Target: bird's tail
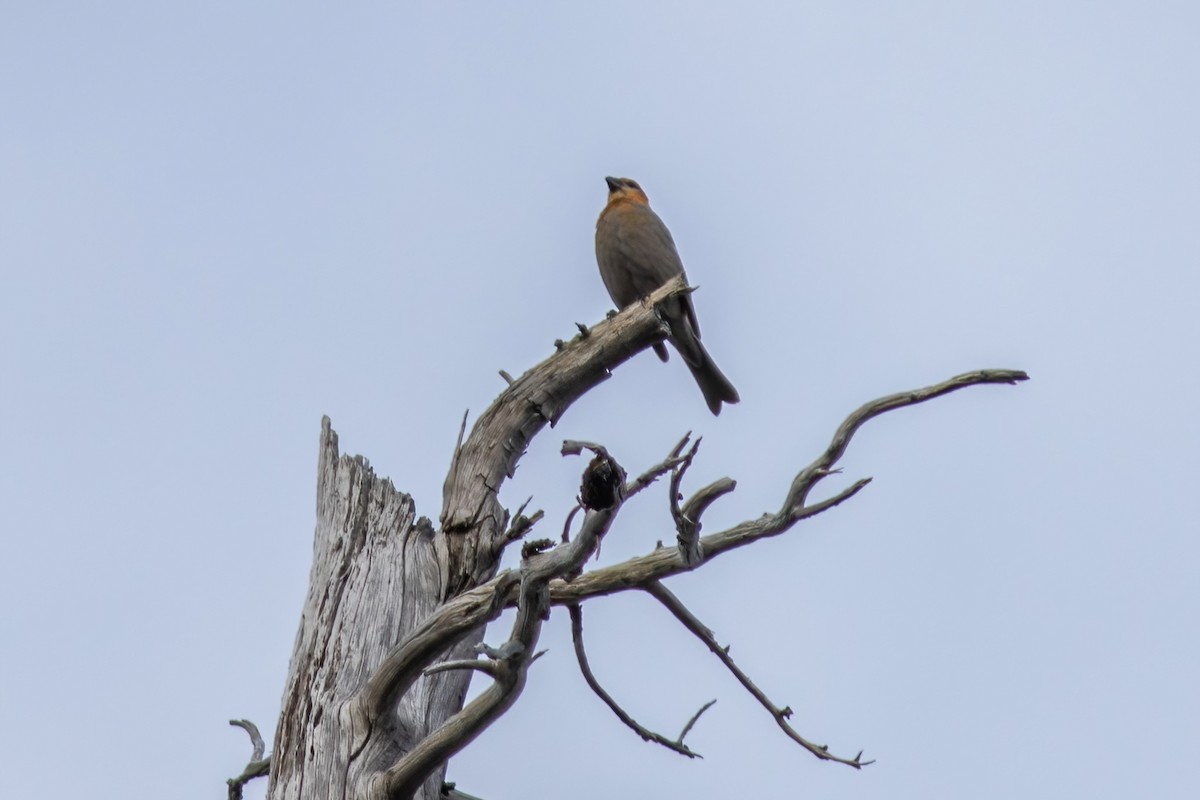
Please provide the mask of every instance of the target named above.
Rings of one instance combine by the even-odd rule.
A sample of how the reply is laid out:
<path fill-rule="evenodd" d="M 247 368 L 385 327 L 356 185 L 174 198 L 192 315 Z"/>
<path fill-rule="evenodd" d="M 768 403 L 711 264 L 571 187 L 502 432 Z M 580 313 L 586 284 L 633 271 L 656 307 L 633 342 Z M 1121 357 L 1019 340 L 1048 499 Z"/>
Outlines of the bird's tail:
<path fill-rule="evenodd" d="M 735 404 L 739 402 L 740 398 L 736 389 L 729 380 L 719 369 L 701 344 L 700 349 L 703 357 L 695 365 L 686 359 L 684 360 L 701 390 L 709 409 L 715 415 L 719 415 L 723 403 Z"/>

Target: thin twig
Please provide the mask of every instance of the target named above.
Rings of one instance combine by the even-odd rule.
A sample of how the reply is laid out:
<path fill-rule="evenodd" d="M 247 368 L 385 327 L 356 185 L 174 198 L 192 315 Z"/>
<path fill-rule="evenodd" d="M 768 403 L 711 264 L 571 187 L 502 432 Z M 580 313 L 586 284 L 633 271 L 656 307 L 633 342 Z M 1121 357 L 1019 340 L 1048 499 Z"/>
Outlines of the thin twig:
<path fill-rule="evenodd" d="M 254 778 L 263 777 L 269 773 L 271 761 L 270 756 L 264 757 L 266 745 L 256 725 L 247 719 L 228 721 L 231 726 L 239 727 L 246 731 L 252 742 L 252 757 L 240 776 L 227 780 L 229 800 L 242 800 L 244 785 Z"/>
<path fill-rule="evenodd" d="M 426 676 L 441 672 L 453 670 L 472 670 L 482 672 L 493 677 L 497 675 L 497 667 L 494 661 L 488 660 L 463 659 L 441 662 L 423 670 Z"/>
<path fill-rule="evenodd" d="M 454 453 L 456 459 L 461 450 L 466 430 L 466 425 L 469 413 L 469 409 L 465 409 L 460 426 L 460 430 L 457 437 Z"/>
<path fill-rule="evenodd" d="M 505 607 L 522 607 L 525 565 L 520 571 L 505 570 L 489 580 L 453 595 L 426 619 L 385 658 L 350 705 L 349 713 L 358 738 L 353 746 L 361 748 L 377 720 L 387 715 L 426 667 L 470 631 L 498 617 Z M 784 533 L 800 521 L 837 505 L 860 491 L 868 481 L 861 480 L 831 498 L 807 506 L 802 502 L 816 481 L 828 474 L 855 432 L 868 419 L 894 409 L 924 401 L 970 385 L 1020 382 L 1029 376 L 1016 370 L 984 370 L 965 374 L 915 392 L 886 397 L 863 406 L 846 419 L 823 456 L 796 476 L 781 513 L 764 515 L 702 538 L 705 561 L 760 539 Z M 687 570 L 675 548 L 660 548 L 652 553 L 566 580 L 549 580 L 549 601 L 556 605 L 578 603 L 588 598 L 644 587 L 650 583 Z M 502 703 L 477 697 L 484 707 L 462 709 L 468 724 L 458 726 L 456 733 L 436 732 L 425 740 L 419 768 L 406 755 L 404 768 L 391 773 L 393 779 L 406 772 L 405 780 L 391 786 L 403 785 L 417 773 L 423 774 L 461 749 L 515 700 L 515 695 L 508 691 Z M 465 530 L 460 517 L 462 504 L 455 502 L 463 493 L 455 475 L 448 476 L 443 511 L 443 530 Z M 493 442 L 481 433 L 490 430 L 488 424 L 476 423 L 477 432 L 464 447 L 483 446 L 480 442 Z M 510 449 L 514 454 L 537 430 L 531 429 Z M 556 402 L 551 417 L 555 419 L 568 403 Z M 500 401 L 484 416 L 495 417 Z M 610 512 L 596 512 L 596 516 L 612 517 Z M 558 548 L 540 557 L 554 556 Z"/>
<path fill-rule="evenodd" d="M 848 765 L 858 769 L 874 761 L 861 761 L 861 751 L 852 759 L 837 756 L 830 753 L 827 746 L 813 743 L 801 736 L 787 721 L 792 712 L 790 708 L 776 706 L 748 676 L 739 668 L 730 656 L 727 648 L 721 647 L 710 630 L 669 590 L 659 582 L 653 581 L 642 588 L 662 603 L 680 622 L 709 648 L 737 679 L 768 711 L 787 735 L 818 758 Z"/>
<path fill-rule="evenodd" d="M 689 430 L 674 447 L 664 460 L 646 470 L 634 480 L 625 485 L 625 495 L 626 499 L 639 492 L 654 482 L 665 473 L 677 467 L 684 459 L 679 455 L 690 439 L 691 433 Z"/>
<path fill-rule="evenodd" d="M 831 443 L 821 455 L 796 476 L 779 513 L 785 515 L 804 505 L 811 490 L 820 480 L 834 472 L 832 468 L 844 453 L 857 430 L 867 421 L 881 414 L 903 407 L 918 404 L 970 386 L 984 384 L 1005 384 L 1012 385 L 1029 379 L 1026 372 L 1018 370 L 979 370 L 956 376 L 946 381 L 916 390 L 898 393 L 880 398 L 865 404 L 850 414 L 835 433 Z"/>
<path fill-rule="evenodd" d="M 690 567 L 698 566 L 704 559 L 703 551 L 699 538 L 700 527 L 697 520 L 688 516 L 680 507 L 681 494 L 680 489 L 682 480 L 693 461 L 703 437 L 698 437 L 676 467 L 672 471 L 669 493 L 669 503 L 670 511 L 676 527 L 679 552 L 685 564 Z"/>
<path fill-rule="evenodd" d="M 525 516 L 523 512 L 533 498 L 530 497 L 522 503 L 512 517 L 511 524 L 499 542 L 500 549 L 522 538 L 544 517 L 544 511 L 540 509 L 530 516 Z"/>
<path fill-rule="evenodd" d="M 619 490 L 624 484 L 624 472 L 613 458 L 595 458 L 585 471 L 584 482 L 594 484 L 600 482 L 593 473 L 603 474 L 611 481 L 610 493 L 615 499 L 609 507 L 587 511 L 579 532 L 573 540 L 545 552 L 533 553 L 523 560 L 516 581 L 518 588 L 517 611 L 508 640 L 500 648 L 477 647 L 489 656 L 490 662 L 471 661 L 463 668 L 478 669 L 479 663 L 489 663 L 494 667 L 493 682 L 477 697 L 419 742 L 383 774 L 386 797 L 397 799 L 411 797 L 429 773 L 461 750 L 512 706 L 523 691 L 529 666 L 541 654 L 533 652 L 550 609 L 548 586 L 552 579 L 577 573 L 592 553 L 623 503 Z M 378 708 L 378 704 L 366 697 L 367 709 Z M 388 681 L 387 677 L 377 673 L 371 680 Z M 384 687 L 391 689 L 399 681 L 389 681 Z"/>
<path fill-rule="evenodd" d="M 579 511 L 583 510 L 582 504 L 577 502 L 576 504 L 568 514 L 565 520 L 561 537 L 561 542 L 566 543 L 570 541 L 570 527 L 575 516 Z"/>
<path fill-rule="evenodd" d="M 582 607 L 576 603 L 568 606 L 571 622 L 573 642 L 579 668 L 586 682 L 596 695 L 610 708 L 620 721 L 640 736 L 643 740 L 657 743 L 675 752 L 690 758 L 702 758 L 699 753 L 694 752 L 684 744 L 683 740 L 703 712 L 712 706 L 716 701 L 709 701 L 697 711 L 684 727 L 679 737 L 673 740 L 646 728 L 636 721 L 612 698 L 598 681 L 590 667 L 583 641 Z"/>
<path fill-rule="evenodd" d="M 699 708 L 683 727 L 677 741 L 681 743 L 686 736 L 694 726 L 703 713 L 716 704 L 717 700 L 715 699 L 709 701 Z"/>
<path fill-rule="evenodd" d="M 941 383 L 910 392 L 891 395 L 866 404 L 854 412 L 842 423 L 824 454 L 797 475 L 780 512 L 745 521 L 726 530 L 705 536 L 700 540 L 705 562 L 728 551 L 787 532 L 798 522 L 827 510 L 856 495 L 871 479 L 862 479 L 828 499 L 809 505 L 797 505 L 797 497 L 806 497 L 815 482 L 834 472 L 833 464 L 845 451 L 853 435 L 865 421 L 886 412 L 925 401 L 968 386 L 988 384 L 1013 384 L 1029 379 L 1025 372 L 1016 370 L 981 370 L 959 375 Z M 593 597 L 642 587 L 651 581 L 662 579 L 694 568 L 682 562 L 675 550 L 660 548 L 650 553 L 618 564 L 593 570 L 569 582 L 553 582 L 550 588 L 552 602 L 556 605 L 566 605 Z M 511 607 L 514 599 L 510 592 L 503 601 Z"/>
<path fill-rule="evenodd" d="M 253 749 L 252 754 L 251 761 L 257 761 L 262 759 L 264 755 L 266 746 L 258 728 L 254 723 L 248 720 L 243 719 L 241 720 L 229 720 L 231 726 L 239 727 L 246 731 L 251 740 Z"/>

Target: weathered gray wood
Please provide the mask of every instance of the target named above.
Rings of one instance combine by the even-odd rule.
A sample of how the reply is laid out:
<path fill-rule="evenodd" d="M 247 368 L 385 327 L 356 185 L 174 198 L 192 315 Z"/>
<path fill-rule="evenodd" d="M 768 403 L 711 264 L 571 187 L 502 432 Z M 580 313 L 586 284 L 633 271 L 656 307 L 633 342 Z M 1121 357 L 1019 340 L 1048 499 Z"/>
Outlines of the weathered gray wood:
<path fill-rule="evenodd" d="M 807 503 L 808 492 L 831 471 L 858 427 L 873 416 L 971 385 L 1024 381 L 1024 373 L 997 369 L 967 373 L 940 384 L 874 401 L 852 413 L 827 450 L 797 475 L 780 511 L 701 538 L 700 517 L 709 503 L 735 486 L 728 478 L 709 485 L 673 511 L 687 560 L 671 547 L 563 581 L 561 575 L 580 573 L 588 535 L 543 554 L 525 555 L 520 569 L 496 573 L 502 549 L 531 527 L 518 521 L 508 530 L 509 514 L 498 502 L 498 492 L 534 436 L 627 358 L 665 337 L 657 306 L 688 288 L 678 280 L 581 335 L 510 384 L 481 416 L 455 452 L 444 487 L 439 529 L 416 515 L 413 499 L 374 474 L 365 458 L 341 456 L 328 418 L 323 419 L 318 468 L 317 520 L 310 586 L 294 648 L 270 765 L 269 799 L 439 800 L 447 759 L 466 745 L 516 700 L 531 662 L 545 604 L 572 604 L 601 595 L 645 587 L 665 577 L 696 568 L 721 553 L 782 531 L 851 497 L 868 482 L 864 479 L 822 502 Z M 484 650 L 489 661 L 465 663 L 481 641 L 484 625 L 498 616 L 506 605 L 517 605 L 517 622 L 505 648 Z M 679 458 L 686 436 L 666 460 L 626 487 L 627 495 L 669 469 L 673 471 L 672 497 L 691 457 Z M 469 678 L 480 670 L 494 682 L 467 709 L 462 706 Z M 585 520 L 585 532 L 611 517 L 610 512 Z"/>
<path fill-rule="evenodd" d="M 454 459 L 444 485 L 441 521 L 450 569 L 447 579 L 449 596 L 481 584 L 495 575 L 496 555 L 503 546 L 506 519 L 497 498 L 501 485 L 512 474 L 533 438 L 548 423 L 553 425 L 574 401 L 610 376 L 612 369 L 655 342 L 661 342 L 668 330 L 655 311 L 666 301 L 689 290 L 682 278 L 673 279 L 643 301 L 591 328 L 582 327 L 580 336 L 511 383 L 479 418 Z"/>
<path fill-rule="evenodd" d="M 398 797 L 395 783 L 385 775 L 461 708 L 471 673 L 463 670 L 423 673 L 435 660 L 466 658 L 481 640 L 483 623 L 499 614 L 504 594 L 494 588 L 475 598 L 473 590 L 494 577 L 504 546 L 510 542 L 507 513 L 496 496 L 534 435 L 587 391 L 608 377 L 610 370 L 668 333 L 656 310 L 663 301 L 690 289 L 675 279 L 642 303 L 587 330 L 510 384 L 481 416 L 455 452 L 445 484 L 440 530 L 415 514 L 413 500 L 374 474 L 365 458 L 340 456 L 329 419 L 323 419 L 318 475 L 317 521 L 310 586 L 291 661 L 275 743 L 268 796 L 272 800 Z M 416 799 L 433 800 L 439 796 L 445 764 L 420 780 Z M 458 609 L 477 609 L 481 600 L 486 614 L 455 618 Z M 405 778 L 403 796 L 414 781 Z"/>
<path fill-rule="evenodd" d="M 270 800 L 361 798 L 371 796 L 370 781 L 461 707 L 470 675 L 460 671 L 420 677 L 400 700 L 390 731 L 372 731 L 372 746 L 355 753 L 351 727 L 340 719 L 339 711 L 358 692 L 388 653 L 442 602 L 444 565 L 439 562 L 429 520 L 416 518 L 412 498 L 396 490 L 390 480 L 377 477 L 364 457 L 339 456 L 337 436 L 326 417 L 322 422 L 318 475 L 317 521 L 310 584 L 294 648 L 274 750 L 269 793 Z M 445 766 L 427 778 L 416 798 L 437 800 Z M 454 648 L 452 657 L 463 657 L 479 639 L 482 627 Z"/>

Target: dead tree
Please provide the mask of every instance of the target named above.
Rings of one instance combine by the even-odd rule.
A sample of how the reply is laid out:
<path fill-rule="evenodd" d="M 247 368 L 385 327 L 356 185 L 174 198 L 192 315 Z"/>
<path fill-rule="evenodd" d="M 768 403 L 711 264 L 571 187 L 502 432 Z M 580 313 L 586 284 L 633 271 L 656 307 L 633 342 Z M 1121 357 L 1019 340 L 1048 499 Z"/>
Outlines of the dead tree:
<path fill-rule="evenodd" d="M 413 499 L 376 475 L 364 458 L 341 455 L 329 419 L 323 419 L 318 468 L 317 521 L 310 584 L 291 660 L 272 756 L 265 757 L 262 740 L 249 722 L 234 721 L 251 733 L 255 753 L 242 775 L 229 781 L 229 796 L 240 797 L 242 784 L 269 771 L 270 800 L 437 799 L 449 791 L 443 784 L 446 763 L 507 710 L 519 698 L 534 660 L 541 627 L 555 605 L 568 607 L 579 666 L 590 687 L 637 735 L 691 758 L 684 738 L 706 706 L 673 738 L 645 729 L 604 690 L 590 670 L 583 642 L 583 603 L 609 594 L 640 589 L 659 602 L 710 649 L 792 740 L 818 758 L 859 768 L 871 762 L 840 755 L 801 736 L 789 723 L 790 709 L 776 704 L 737 666 L 711 632 L 663 583 L 665 578 L 698 568 L 727 551 L 788 531 L 797 523 L 850 499 L 870 482 L 866 477 L 824 500 L 810 500 L 813 488 L 833 471 L 859 427 L 874 416 L 977 384 L 1014 384 L 1028 377 L 1014 370 L 983 370 L 960 375 L 939 384 L 870 401 L 847 417 L 824 452 L 797 473 L 777 511 L 702 537 L 702 516 L 710 504 L 736 487 L 725 477 L 682 499 L 681 484 L 700 443 L 685 436 L 665 459 L 631 480 L 599 444 L 565 442 L 563 454 L 596 453 L 584 474 L 578 506 L 568 519 L 561 540 L 524 541 L 543 513 L 508 512 L 497 495 L 535 435 L 549 422 L 552 426 L 576 399 L 607 378 L 616 366 L 665 337 L 666 329 L 656 310 L 665 299 L 690 290 L 676 279 L 646 300 L 558 345 L 554 355 L 510 383 L 465 436 L 465 417 L 443 490 L 443 504 L 438 525 L 416 514 Z M 615 565 L 585 571 L 583 566 L 628 499 L 661 476 L 668 476 L 676 542 Z M 493 646 L 483 642 L 484 626 L 507 608 L 517 608 L 507 639 Z M 473 672 L 490 678 L 490 687 L 464 707 L 465 692 Z M 497 571 L 504 548 L 523 541 L 520 567 Z M 578 530 L 567 535 L 577 511 L 584 511 Z"/>

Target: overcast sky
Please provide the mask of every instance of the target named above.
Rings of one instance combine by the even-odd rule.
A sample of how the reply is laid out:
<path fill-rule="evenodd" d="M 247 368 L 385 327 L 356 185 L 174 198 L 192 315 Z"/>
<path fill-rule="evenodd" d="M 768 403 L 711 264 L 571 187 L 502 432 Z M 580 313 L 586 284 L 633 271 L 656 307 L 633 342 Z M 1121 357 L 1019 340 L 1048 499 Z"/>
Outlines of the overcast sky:
<path fill-rule="evenodd" d="M 520 703 L 450 765 L 449 779 L 482 798 L 791 797 L 838 798 L 1195 797 L 1200 730 L 1197 481 L 1200 303 L 1200 11 L 1190 2 L 392 3 L 6 3 L 0 30 L 0 404 L 8 453 L 0 466 L 5 556 L 0 562 L 0 795 L 10 796 L 219 798 L 250 752 L 229 718 L 248 717 L 273 732 L 310 566 L 319 419 L 329 413 L 345 452 L 363 454 L 433 518 L 462 412 L 479 413 L 503 386 L 497 369 L 519 374 L 611 307 L 594 265 L 593 232 L 609 174 L 638 178 L 680 245 L 708 347 L 743 399 L 714 419 L 681 363 L 639 355 L 538 438 L 501 497 L 512 508 L 531 493 L 551 536 L 571 504 L 583 462 L 556 455 L 563 437 L 603 441 L 632 473 L 660 459 L 686 430 L 705 436 L 689 488 L 729 474 L 740 486 L 708 513 L 709 532 L 777 507 L 794 473 L 821 450 L 842 418 L 865 400 L 987 366 L 1027 369 L 1028 384 L 979 387 L 877 419 L 863 429 L 825 493 L 872 475 L 876 479 L 851 503 L 670 583 L 807 737 L 878 762 L 861 771 L 819 762 L 795 746 L 707 652 L 647 596 L 611 597 L 586 607 L 592 666 L 614 695 L 645 724 L 673 735 L 703 701 L 719 699 L 688 739 L 705 760 L 693 762 L 637 739 L 587 690 L 574 665 L 565 613 L 555 612 Z M 672 535 L 662 486 L 631 502 L 604 543 L 601 565 L 646 552 Z"/>

